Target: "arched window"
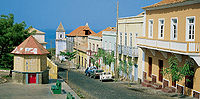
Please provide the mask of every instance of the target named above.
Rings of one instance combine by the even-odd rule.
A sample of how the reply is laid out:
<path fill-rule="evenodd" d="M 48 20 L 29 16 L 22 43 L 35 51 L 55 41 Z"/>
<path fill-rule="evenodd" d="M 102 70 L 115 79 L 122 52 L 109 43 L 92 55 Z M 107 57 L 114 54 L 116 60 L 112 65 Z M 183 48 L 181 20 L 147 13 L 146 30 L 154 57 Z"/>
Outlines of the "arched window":
<path fill-rule="evenodd" d="M 60 38 L 62 38 L 62 34 L 60 34 Z"/>

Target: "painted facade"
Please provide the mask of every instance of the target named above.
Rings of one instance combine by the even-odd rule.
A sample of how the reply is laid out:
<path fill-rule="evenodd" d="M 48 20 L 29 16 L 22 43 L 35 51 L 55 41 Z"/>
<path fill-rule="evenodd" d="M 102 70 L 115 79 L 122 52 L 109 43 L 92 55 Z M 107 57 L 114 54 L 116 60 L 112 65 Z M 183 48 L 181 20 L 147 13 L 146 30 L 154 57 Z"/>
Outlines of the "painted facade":
<path fill-rule="evenodd" d="M 60 23 L 60 24 L 57 29 L 56 32 L 56 58 L 60 60 L 65 60 L 64 56 L 61 56 L 60 53 L 61 51 L 64 52 L 66 51 L 66 44 L 65 31 L 63 26 L 61 22 Z"/>
<path fill-rule="evenodd" d="M 106 51 L 106 52 L 110 52 L 110 54 L 113 50 L 115 53 L 116 49 L 116 28 L 114 27 L 109 27 L 108 26 L 109 30 L 102 31 L 102 49 Z M 114 63 L 111 64 L 111 66 L 103 64 L 103 60 L 101 58 L 100 63 L 103 65 L 101 66 L 103 70 L 108 72 L 108 71 L 112 73 L 113 75 L 114 73 Z"/>
<path fill-rule="evenodd" d="M 128 76 L 131 77 L 134 81 L 138 81 L 141 82 L 142 78 L 143 69 L 144 69 L 142 65 L 142 57 L 143 53 L 142 49 L 138 48 L 136 42 L 136 37 L 144 34 L 144 13 L 142 13 L 136 16 L 131 17 L 119 18 L 118 22 L 119 26 L 118 33 L 118 47 L 119 59 L 123 60 L 121 61 L 126 61 L 128 65 L 128 62 L 132 62 L 134 66 L 132 66 L 132 74 Z"/>
<path fill-rule="evenodd" d="M 73 49 L 73 51 L 77 51 L 77 54 L 75 59 L 74 60 L 75 65 L 79 65 L 81 68 L 85 68 L 89 65 L 87 64 L 88 62 L 88 57 L 87 53 L 88 47 L 88 36 L 96 34 L 95 32 L 90 29 L 87 23 L 86 24 L 85 26 L 81 26 L 71 32 L 72 33 L 67 34 L 67 38 L 70 39 L 70 42 L 67 43 L 70 43 L 69 47 L 71 47 L 67 50 L 71 50 L 72 47 Z"/>
<path fill-rule="evenodd" d="M 199 34 L 200 28 L 198 27 L 200 24 L 199 19 L 200 21 L 200 0 L 177 0 L 176 2 L 172 2 L 165 0 L 160 2 L 153 5 L 142 8 L 146 11 L 146 19 L 145 24 L 146 22 L 145 34 L 141 37 L 137 37 L 137 45 L 144 50 L 145 54 L 145 59 L 144 61 L 145 67 L 143 75 L 145 80 L 153 81 L 158 84 L 162 85 L 162 87 L 171 87 L 181 93 L 199 98 L 200 87 L 200 83 L 198 79 L 200 74 L 199 70 L 200 62 L 200 55 L 199 57 L 200 49 L 200 38 L 199 40 L 200 32 Z M 169 57 L 177 57 L 179 61 L 178 65 L 182 67 L 187 59 L 191 59 L 195 62 L 194 71 L 195 72 L 193 77 L 185 78 L 178 82 L 172 82 L 171 78 L 163 76 L 160 72 L 162 68 L 165 68 L 165 66 L 169 66 L 168 61 Z M 191 81 L 189 84 L 185 79 L 190 79 Z"/>
<path fill-rule="evenodd" d="M 49 71 L 47 67 L 47 54 L 49 54 L 49 52 L 41 45 L 39 43 L 33 36 L 29 36 L 26 40 L 22 42 L 19 46 L 14 49 L 11 53 L 14 54 L 14 68 L 12 71 L 12 78 L 14 82 L 22 83 L 27 84 L 34 83 L 39 84 L 44 83 L 48 83 L 49 77 Z"/>

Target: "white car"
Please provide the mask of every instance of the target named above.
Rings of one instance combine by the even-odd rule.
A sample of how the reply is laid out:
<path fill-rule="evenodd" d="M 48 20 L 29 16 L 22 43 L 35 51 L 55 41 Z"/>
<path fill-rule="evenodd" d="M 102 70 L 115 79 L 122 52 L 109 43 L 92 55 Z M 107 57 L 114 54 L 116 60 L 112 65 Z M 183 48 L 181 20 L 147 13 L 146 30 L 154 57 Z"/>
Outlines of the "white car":
<path fill-rule="evenodd" d="M 110 72 L 102 72 L 100 76 L 100 81 L 109 80 L 113 80 L 112 75 Z"/>

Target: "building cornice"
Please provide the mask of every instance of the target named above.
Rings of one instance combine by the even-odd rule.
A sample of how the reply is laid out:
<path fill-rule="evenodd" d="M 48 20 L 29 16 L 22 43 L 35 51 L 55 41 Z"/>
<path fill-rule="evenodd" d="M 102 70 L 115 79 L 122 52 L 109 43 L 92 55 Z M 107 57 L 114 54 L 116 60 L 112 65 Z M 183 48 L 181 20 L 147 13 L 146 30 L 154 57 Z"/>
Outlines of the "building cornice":
<path fill-rule="evenodd" d="M 172 4 L 167 4 L 156 7 L 144 8 L 142 9 L 147 10 L 155 10 L 168 8 L 177 7 L 189 5 L 200 3 L 200 0 L 193 0 L 189 1 L 183 2 Z"/>

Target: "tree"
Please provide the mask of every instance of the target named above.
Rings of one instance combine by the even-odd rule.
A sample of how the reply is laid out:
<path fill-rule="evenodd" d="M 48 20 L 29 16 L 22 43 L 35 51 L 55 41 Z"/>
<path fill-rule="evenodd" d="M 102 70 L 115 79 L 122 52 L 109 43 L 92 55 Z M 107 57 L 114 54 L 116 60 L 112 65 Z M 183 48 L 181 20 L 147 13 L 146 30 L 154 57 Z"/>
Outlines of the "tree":
<path fill-rule="evenodd" d="M 50 53 L 46 56 L 50 59 L 52 59 L 53 56 L 55 56 L 55 48 L 50 48 L 48 49 L 47 49 Z"/>
<path fill-rule="evenodd" d="M 172 81 L 178 81 L 178 82 L 180 81 L 187 76 L 193 76 L 194 74 L 194 68 L 193 70 L 194 65 L 194 61 L 191 59 L 187 59 L 183 67 L 178 66 L 178 61 L 176 57 L 171 57 L 168 62 L 169 63 L 169 67 L 167 67 L 163 70 L 163 74 L 169 76 L 167 77 L 172 79 Z M 186 80 L 190 82 L 190 80 L 188 79 Z"/>
<path fill-rule="evenodd" d="M 60 55 L 65 56 L 65 59 L 69 60 L 67 61 L 71 61 L 71 60 L 76 58 L 77 51 L 73 51 L 75 52 L 60 52 Z"/>
<path fill-rule="evenodd" d="M 9 16 L 5 15 L 1 15 L 0 18 L 0 66 L 4 68 L 8 68 L 13 69 L 13 57 L 14 55 L 9 53 L 12 51 L 12 50 L 21 43 L 28 37 L 33 33 L 35 32 L 35 31 L 31 33 L 27 32 L 29 31 L 29 27 L 28 29 L 25 29 L 26 25 L 25 22 L 19 23 L 14 23 L 14 15 L 12 14 L 7 15 Z"/>
<path fill-rule="evenodd" d="M 60 52 L 60 56 L 61 55 L 66 57 L 64 58 L 68 60 L 68 65 L 70 70 L 70 67 L 71 63 L 70 65 L 71 60 L 76 58 L 77 51 L 73 51 L 75 52 Z M 67 83 L 69 83 L 68 80 L 68 72 L 69 70 L 67 70 L 66 79 Z"/>
<path fill-rule="evenodd" d="M 133 64 L 130 60 L 128 63 L 129 67 L 128 65 L 128 73 L 127 71 L 128 79 L 129 81 L 128 86 L 130 86 L 130 82 L 131 80 L 129 76 L 132 72 L 133 68 L 132 69 Z"/>

